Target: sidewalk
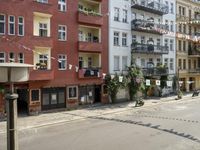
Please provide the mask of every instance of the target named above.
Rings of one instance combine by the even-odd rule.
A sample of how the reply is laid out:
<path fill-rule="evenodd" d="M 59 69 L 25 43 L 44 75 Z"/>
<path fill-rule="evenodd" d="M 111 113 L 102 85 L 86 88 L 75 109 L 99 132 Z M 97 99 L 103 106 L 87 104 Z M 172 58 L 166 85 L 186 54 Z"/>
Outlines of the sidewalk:
<path fill-rule="evenodd" d="M 145 100 L 145 104 L 143 107 L 139 107 L 135 108 L 135 103 L 133 102 L 129 102 L 114 104 L 101 105 L 97 107 L 90 107 L 90 106 L 86 108 L 69 111 L 65 111 L 48 113 L 43 113 L 37 116 L 33 116 L 19 117 L 18 120 L 18 130 L 22 130 L 34 128 L 37 128 L 50 125 L 62 123 L 66 122 L 77 121 L 82 120 L 88 117 L 100 116 L 102 115 L 118 113 L 132 109 L 139 110 L 137 109 L 145 108 L 150 106 L 154 106 L 158 104 L 169 102 L 174 102 L 177 96 L 172 96 L 170 97 L 163 98 L 157 99 L 149 99 Z M 0 134 L 6 132 L 6 122 L 4 122 L 6 121 L 0 122 Z M 188 94 L 183 96 L 183 99 L 179 100 L 181 102 L 187 100 L 195 99 L 199 97 L 196 97 L 192 98 L 191 95 L 192 94 Z"/>

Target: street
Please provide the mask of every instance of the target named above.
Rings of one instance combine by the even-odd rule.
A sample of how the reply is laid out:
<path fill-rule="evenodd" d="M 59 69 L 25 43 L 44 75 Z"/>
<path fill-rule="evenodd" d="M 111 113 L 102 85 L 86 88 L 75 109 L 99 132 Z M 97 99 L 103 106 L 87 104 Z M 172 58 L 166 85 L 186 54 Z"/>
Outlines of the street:
<path fill-rule="evenodd" d="M 194 99 L 196 100 L 180 101 L 176 101 L 168 103 L 163 103 L 150 107 L 133 108 L 133 109 L 117 113 L 103 115 L 101 116 L 94 116 L 88 117 L 83 120 L 76 121 L 65 123 L 66 122 L 42 127 L 38 127 L 19 131 L 19 149 L 22 150 L 132 150 L 130 149 L 139 150 L 200 150 L 200 99 Z M 6 141 L 5 133 L 0 133 L 0 150 L 6 150 Z M 65 113 L 73 116 L 73 110 Z"/>

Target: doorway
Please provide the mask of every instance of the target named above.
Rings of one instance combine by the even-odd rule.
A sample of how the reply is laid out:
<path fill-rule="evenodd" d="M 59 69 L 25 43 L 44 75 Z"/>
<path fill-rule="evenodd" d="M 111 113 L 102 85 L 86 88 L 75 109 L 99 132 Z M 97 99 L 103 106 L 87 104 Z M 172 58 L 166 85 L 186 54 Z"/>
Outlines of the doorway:
<path fill-rule="evenodd" d="M 17 101 L 18 114 L 21 115 L 27 115 L 28 113 L 28 104 L 29 98 L 28 89 L 17 89 L 18 98 Z"/>
<path fill-rule="evenodd" d="M 95 88 L 95 98 L 94 103 L 100 103 L 101 101 L 101 86 L 100 85 L 96 85 Z"/>

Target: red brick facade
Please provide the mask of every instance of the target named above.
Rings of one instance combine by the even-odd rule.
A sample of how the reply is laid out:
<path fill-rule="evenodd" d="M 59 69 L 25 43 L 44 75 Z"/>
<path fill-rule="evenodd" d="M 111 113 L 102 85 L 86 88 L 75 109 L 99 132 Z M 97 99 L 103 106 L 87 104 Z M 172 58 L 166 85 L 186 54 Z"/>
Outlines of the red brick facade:
<path fill-rule="evenodd" d="M 24 55 L 24 61 L 29 64 L 33 64 L 34 58 L 32 50 L 28 50 L 23 48 L 19 46 L 21 44 L 33 50 L 35 46 L 40 47 L 51 47 L 51 56 L 57 59 L 51 59 L 51 70 L 35 70 L 31 69 L 30 74 L 30 80 L 25 84 L 27 89 L 28 97 L 28 112 L 31 114 L 42 110 L 42 103 L 45 91 L 44 88 L 48 91 L 54 91 L 58 93 L 56 88 L 65 88 L 64 96 L 65 98 L 65 108 L 77 107 L 80 101 L 79 91 L 79 87 L 85 85 L 91 85 L 95 87 L 98 85 L 102 86 L 103 81 L 102 77 L 102 73 L 107 73 L 108 71 L 108 4 L 107 0 L 96 1 L 101 3 L 101 17 L 96 17 L 84 16 L 84 18 L 81 18 L 82 14 L 79 14 L 78 9 L 78 0 L 66 0 L 67 4 L 66 12 L 62 12 L 58 10 L 58 0 L 48 0 L 48 4 L 39 3 L 34 0 L 2 0 L 0 3 L 0 14 L 4 14 L 6 17 L 6 31 L 5 35 L 0 35 L 0 52 L 6 52 L 6 61 L 8 61 L 8 53 L 13 52 L 16 54 L 22 52 Z M 79 52 L 84 49 L 90 53 L 96 52 L 101 54 L 101 72 L 100 76 L 93 78 L 88 77 L 86 78 L 79 78 L 79 72 L 75 72 L 75 66 L 79 66 Z M 80 24 L 87 26 L 97 27 L 101 29 L 101 43 L 97 44 L 85 45 L 81 44 L 81 49 L 79 50 L 78 30 Z M 33 12 L 37 12 L 52 15 L 50 22 L 51 33 L 50 37 L 41 37 L 33 35 L 33 24 L 34 16 Z M 63 54 L 67 55 L 67 65 L 71 64 L 73 65 L 72 69 L 62 70 L 58 70 L 58 54 Z M 67 25 L 67 41 L 58 41 L 58 25 Z M 25 32 L 25 36 L 18 36 L 17 33 L 18 30 L 17 25 L 18 24 L 17 19 L 19 15 L 24 17 Z M 8 18 L 9 14 L 15 16 L 15 35 L 8 35 Z M 76 99 L 68 99 L 68 92 L 67 87 L 71 85 L 78 87 Z M 38 101 L 31 101 L 32 97 L 31 94 L 32 90 L 38 90 L 40 91 L 38 93 L 40 97 Z M 101 102 L 106 103 L 107 101 L 102 93 L 103 88 L 100 88 L 102 97 L 101 98 Z M 1 94 L 0 96 L 0 109 L 2 112 L 3 106 L 3 102 Z M 24 88 L 19 85 L 15 85 L 16 89 Z M 98 91 L 98 89 L 94 89 L 94 91 Z M 98 50 L 95 48 L 100 48 Z M 8 37 L 9 41 L 7 39 Z"/>

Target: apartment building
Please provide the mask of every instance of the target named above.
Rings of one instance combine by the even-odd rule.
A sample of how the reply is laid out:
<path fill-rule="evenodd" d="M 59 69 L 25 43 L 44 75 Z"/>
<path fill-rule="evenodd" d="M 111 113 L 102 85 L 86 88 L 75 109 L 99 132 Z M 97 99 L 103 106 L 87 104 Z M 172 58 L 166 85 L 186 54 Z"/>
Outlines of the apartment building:
<path fill-rule="evenodd" d="M 197 0 L 177 0 L 176 8 L 177 12 L 176 20 L 177 22 L 177 41 L 176 39 L 177 47 L 177 68 L 180 80 L 180 88 L 184 91 L 191 91 L 195 89 L 199 89 L 200 87 L 199 77 L 200 59 L 199 57 L 200 53 L 199 41 L 200 41 L 199 37 L 200 35 L 200 2 Z"/>
<path fill-rule="evenodd" d="M 117 73 L 118 75 L 125 74 L 127 69 L 127 66 L 130 66 L 131 58 L 131 7 L 131 0 L 109 0 L 109 73 L 111 74 L 115 74 Z M 129 90 L 121 89 L 117 95 L 117 99 L 128 99 L 128 95 L 127 91 Z"/>
<path fill-rule="evenodd" d="M 175 23 L 176 19 L 175 14 L 176 14 L 175 10 L 176 6 L 175 0 L 170 0 L 166 1 L 162 0 L 132 0 L 131 4 L 132 12 L 132 20 L 131 24 L 132 34 L 132 43 L 131 47 L 132 51 L 132 63 L 136 64 L 142 68 L 144 76 L 151 79 L 160 79 L 160 75 L 167 75 L 171 77 L 175 75 L 175 58 L 176 54 L 175 43 Z M 163 64 L 167 68 L 163 69 L 157 68 Z"/>
<path fill-rule="evenodd" d="M 17 62 L 21 63 L 34 64 L 35 67 L 30 70 L 30 74 L 29 81 L 21 84 L 15 84 L 15 91 L 19 94 L 18 105 L 19 110 L 24 110 L 30 114 L 33 114 L 45 110 L 61 108 L 72 108 L 76 107 L 80 104 L 89 104 L 97 102 L 107 103 L 105 94 L 103 94 L 103 81 L 102 74 L 108 72 L 108 6 L 107 1 L 103 0 L 14 0 L 4 0 L 0 2 L 0 62 Z M 1 92 L 0 101 L 0 111 L 4 112 L 4 100 Z M 6 84 L 1 83 L 1 87 L 7 88 Z"/>

